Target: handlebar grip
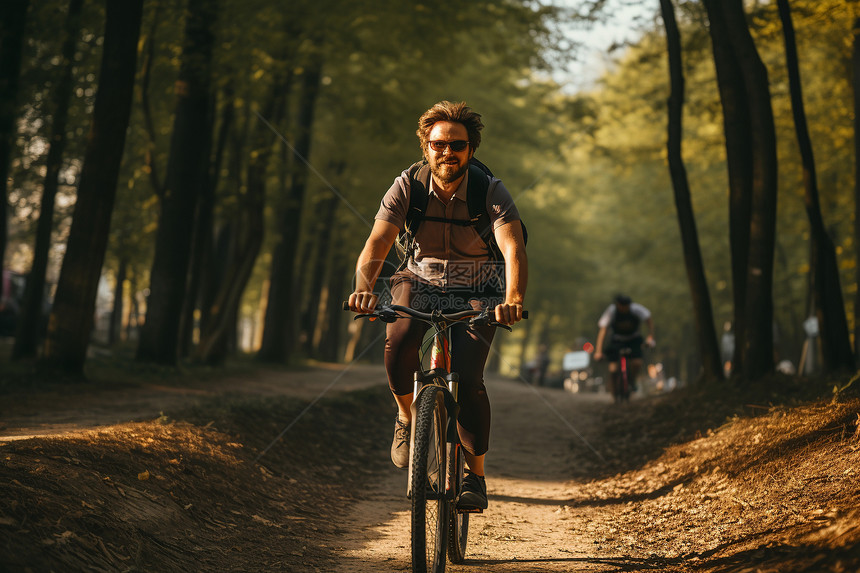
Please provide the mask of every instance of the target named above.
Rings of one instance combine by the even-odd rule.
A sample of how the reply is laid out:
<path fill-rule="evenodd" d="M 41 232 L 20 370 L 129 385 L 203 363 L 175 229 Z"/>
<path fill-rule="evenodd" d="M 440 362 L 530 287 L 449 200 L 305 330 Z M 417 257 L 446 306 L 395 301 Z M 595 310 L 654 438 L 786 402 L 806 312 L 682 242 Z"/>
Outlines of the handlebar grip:
<path fill-rule="evenodd" d="M 343 301 L 342 304 L 342 310 L 347 311 L 349 311 L 350 310 L 348 301 Z"/>
<path fill-rule="evenodd" d="M 526 310 L 525 309 L 522 313 L 522 318 L 524 319 L 528 319 L 529 312 Z"/>

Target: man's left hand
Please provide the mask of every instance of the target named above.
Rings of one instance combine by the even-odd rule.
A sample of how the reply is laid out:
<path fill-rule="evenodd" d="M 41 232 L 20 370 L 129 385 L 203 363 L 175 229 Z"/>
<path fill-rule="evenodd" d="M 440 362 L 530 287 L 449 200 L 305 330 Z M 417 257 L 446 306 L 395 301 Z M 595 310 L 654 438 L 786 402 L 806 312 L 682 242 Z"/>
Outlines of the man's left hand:
<path fill-rule="evenodd" d="M 517 304 L 503 303 L 495 307 L 495 313 L 496 321 L 505 325 L 511 325 L 522 320 L 523 306 L 522 304 Z"/>

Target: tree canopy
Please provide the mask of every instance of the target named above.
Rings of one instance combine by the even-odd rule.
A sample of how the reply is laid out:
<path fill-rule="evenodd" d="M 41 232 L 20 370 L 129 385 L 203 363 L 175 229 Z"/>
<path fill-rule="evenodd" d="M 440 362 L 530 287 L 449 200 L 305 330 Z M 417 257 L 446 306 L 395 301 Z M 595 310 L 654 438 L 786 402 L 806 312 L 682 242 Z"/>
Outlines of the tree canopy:
<path fill-rule="evenodd" d="M 210 78 L 199 101 L 208 108 L 178 150 L 174 148 L 183 70 L 190 65 L 187 21 L 193 1 L 161 0 L 145 3 L 136 63 L 136 84 L 96 312 L 96 327 L 117 311 L 132 342 L 147 310 L 166 303 L 150 277 L 159 225 L 188 226 L 188 286 L 182 286 L 182 320 L 176 320 L 177 356 L 183 359 L 203 336 L 219 336 L 206 360 L 221 359 L 235 349 L 256 352 L 265 329 L 265 307 L 288 295 L 284 331 L 277 347 L 287 361 L 309 356 L 343 359 L 349 320 L 338 303 L 349 293 L 352 268 L 385 190 L 397 175 L 420 156 L 415 131 L 417 117 L 439 99 L 466 100 L 486 124 L 478 155 L 510 189 L 529 230 L 530 281 L 526 304 L 534 317 L 514 334 L 499 338 L 503 369 L 514 370 L 544 342 L 550 342 L 556 359 L 580 338 L 594 338 L 598 316 L 618 291 L 651 308 L 657 325 L 659 355 L 687 379 L 697 376 L 691 300 L 668 165 L 666 138 L 669 73 L 658 2 L 635 41 L 614 51 L 610 63 L 594 87 L 573 92 L 558 83 L 556 71 L 577 55 L 568 27 L 603 17 L 611 2 L 579 2 L 566 7 L 525 0 L 417 3 L 327 0 L 275 3 L 253 0 L 212 2 Z M 852 296 L 857 290 L 853 205 L 852 26 L 857 15 L 845 2 L 795 0 L 792 7 L 810 136 L 815 152 L 822 217 L 834 245 L 851 328 L 855 323 Z M 706 6 L 690 0 L 676 3 L 685 77 L 683 156 L 717 330 L 734 319 L 725 135 Z M 772 296 L 777 355 L 797 363 L 804 338 L 803 321 L 809 316 L 810 231 L 804 208 L 803 168 L 795 134 L 777 2 L 757 2 L 746 16 L 756 47 L 767 69 L 774 117 L 779 178 Z M 10 227 L 6 266 L 23 273 L 30 268 L 54 112 L 52 89 L 61 76 L 65 28 L 56 15 L 68 11 L 69 0 L 45 0 L 29 6 L 17 101 L 17 124 L 9 175 Z M 57 283 L 86 150 L 86 132 L 98 88 L 106 12 L 101 4 L 85 3 L 75 41 L 65 147 L 59 181 L 48 284 Z M 162 218 L 171 162 L 195 145 L 205 164 L 187 177 L 200 187 L 195 215 L 170 224 Z M 111 288 L 119 275 L 123 306 L 115 307 Z M 242 296 L 215 292 L 226 283 Z"/>

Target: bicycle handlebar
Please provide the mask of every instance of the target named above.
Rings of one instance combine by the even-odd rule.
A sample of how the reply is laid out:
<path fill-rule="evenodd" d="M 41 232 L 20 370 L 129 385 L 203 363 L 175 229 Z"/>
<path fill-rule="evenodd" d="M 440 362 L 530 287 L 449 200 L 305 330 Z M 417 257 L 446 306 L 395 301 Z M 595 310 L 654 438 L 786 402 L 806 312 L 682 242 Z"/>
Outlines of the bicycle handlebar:
<path fill-rule="evenodd" d="M 397 305 L 383 306 L 372 312 L 364 314 L 357 314 L 355 319 L 373 317 L 377 317 L 384 322 L 392 322 L 400 318 L 406 318 L 396 313 L 401 312 L 415 319 L 431 322 L 439 320 L 449 322 L 457 322 L 469 318 L 472 324 L 480 325 L 499 326 L 510 330 L 510 327 L 490 319 L 493 314 L 494 308 L 482 310 L 467 310 L 450 313 L 444 313 L 436 311 L 429 313 L 420 312 L 408 307 Z M 346 312 L 350 310 L 348 301 L 343 301 L 342 307 Z M 528 319 L 528 311 L 523 311 L 522 318 Z"/>

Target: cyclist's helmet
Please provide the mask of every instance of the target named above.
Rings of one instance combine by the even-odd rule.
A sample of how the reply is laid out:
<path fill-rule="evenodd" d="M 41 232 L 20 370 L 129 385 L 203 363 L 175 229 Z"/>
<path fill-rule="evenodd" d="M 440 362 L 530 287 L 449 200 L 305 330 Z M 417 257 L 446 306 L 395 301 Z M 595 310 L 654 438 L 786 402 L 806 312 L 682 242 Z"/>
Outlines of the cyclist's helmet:
<path fill-rule="evenodd" d="M 623 306 L 627 306 L 631 304 L 633 300 L 629 296 L 622 294 L 617 294 L 615 297 L 615 302 L 619 305 Z"/>

